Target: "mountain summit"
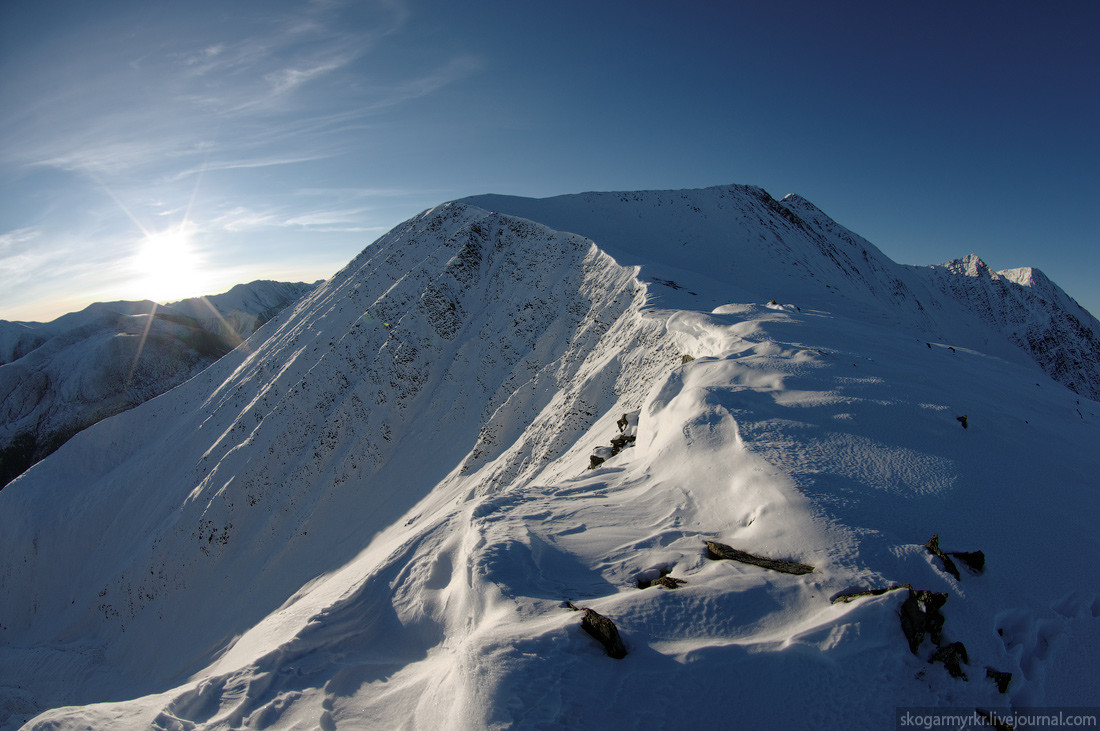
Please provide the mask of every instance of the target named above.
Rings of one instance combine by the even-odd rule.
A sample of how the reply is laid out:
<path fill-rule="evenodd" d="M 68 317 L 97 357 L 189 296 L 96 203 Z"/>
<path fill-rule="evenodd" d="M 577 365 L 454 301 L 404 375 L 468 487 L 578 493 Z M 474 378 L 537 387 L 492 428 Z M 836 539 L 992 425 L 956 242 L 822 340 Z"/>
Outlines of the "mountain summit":
<path fill-rule="evenodd" d="M 1017 321 L 971 305 L 969 269 L 903 267 L 799 197 L 775 200 L 759 187 L 729 186 L 699 190 L 584 194 L 539 200 L 485 195 L 437 206 L 393 229 L 265 329 L 267 336 L 159 397 L 83 431 L 0 493 L 0 714 L 34 728 L 494 728 L 731 725 L 762 728 L 885 726 L 899 707 L 994 709 L 1047 705 L 1100 705 L 1091 669 L 1100 646 L 1098 571 L 1073 557 L 1095 555 L 1100 404 L 1070 390 L 1006 329 Z M 1032 284 L 1027 291 L 1064 310 L 1067 302 Z M 1022 277 L 1003 275 L 999 291 L 1019 294 Z M 1080 312 L 1069 313 L 1095 339 L 1097 326 Z M 1042 315 L 1025 293 L 1017 299 L 1035 321 Z"/>

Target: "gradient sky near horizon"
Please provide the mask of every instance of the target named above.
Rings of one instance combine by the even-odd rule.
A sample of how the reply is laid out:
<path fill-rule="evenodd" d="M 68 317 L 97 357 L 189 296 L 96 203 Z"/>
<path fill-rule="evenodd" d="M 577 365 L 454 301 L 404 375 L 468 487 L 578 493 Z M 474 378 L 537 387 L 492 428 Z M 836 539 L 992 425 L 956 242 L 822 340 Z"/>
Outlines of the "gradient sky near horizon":
<path fill-rule="evenodd" d="M 796 191 L 903 264 L 934 264 L 975 252 L 995 269 L 1037 266 L 1094 314 L 1100 314 L 1100 177 L 1100 2 L 930 1 L 915 3 L 789 1 L 737 2 L 426 0 L 195 0 L 185 3 L 156 0 L 36 0 L 0 8 L 0 319 L 45 321 L 96 301 L 146 298 L 162 301 L 218 292 L 253 278 L 305 281 L 329 277 L 384 231 L 427 207 L 455 198 L 489 192 L 539 197 L 592 190 L 690 188 L 729 183 L 759 184 L 777 198 Z"/>

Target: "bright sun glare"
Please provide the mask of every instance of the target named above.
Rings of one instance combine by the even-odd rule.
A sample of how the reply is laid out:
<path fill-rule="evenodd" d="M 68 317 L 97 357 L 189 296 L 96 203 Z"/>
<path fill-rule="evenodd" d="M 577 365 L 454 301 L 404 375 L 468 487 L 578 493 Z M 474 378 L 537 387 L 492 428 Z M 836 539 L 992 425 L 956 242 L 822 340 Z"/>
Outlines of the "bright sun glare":
<path fill-rule="evenodd" d="M 201 261 L 193 245 L 190 232 L 181 227 L 147 235 L 141 242 L 133 263 L 137 276 L 136 286 L 143 292 L 142 296 L 162 303 L 201 294 L 206 278 L 201 266 Z"/>

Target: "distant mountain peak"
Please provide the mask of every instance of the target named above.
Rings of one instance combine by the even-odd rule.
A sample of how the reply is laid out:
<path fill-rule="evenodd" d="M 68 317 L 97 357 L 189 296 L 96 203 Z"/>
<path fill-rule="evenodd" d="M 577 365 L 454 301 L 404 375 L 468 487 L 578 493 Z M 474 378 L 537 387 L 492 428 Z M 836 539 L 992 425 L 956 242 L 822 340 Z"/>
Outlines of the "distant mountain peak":
<path fill-rule="evenodd" d="M 934 287 L 963 304 L 969 312 L 975 314 L 991 328 L 1026 353 L 1051 377 L 1081 395 L 1100 401 L 1100 323 L 1089 313 L 1037 268 L 1027 267 L 994 271 L 977 255 L 973 254 L 935 266 L 914 268 Z"/>
<path fill-rule="evenodd" d="M 962 275 L 972 277 L 980 277 L 994 278 L 997 276 L 983 260 L 975 253 L 970 253 L 963 257 L 947 262 L 942 265 L 945 268 Z"/>
<path fill-rule="evenodd" d="M 78 312 L 66 314 L 48 323 L 11 323 L 0 320 L 0 489 L 37 460 L 49 455 L 74 434 L 104 418 L 133 407 L 182 383 L 240 344 L 275 314 L 313 289 L 317 285 L 258 281 L 235 286 L 226 293 L 162 304 L 146 300 L 93 303 Z"/>

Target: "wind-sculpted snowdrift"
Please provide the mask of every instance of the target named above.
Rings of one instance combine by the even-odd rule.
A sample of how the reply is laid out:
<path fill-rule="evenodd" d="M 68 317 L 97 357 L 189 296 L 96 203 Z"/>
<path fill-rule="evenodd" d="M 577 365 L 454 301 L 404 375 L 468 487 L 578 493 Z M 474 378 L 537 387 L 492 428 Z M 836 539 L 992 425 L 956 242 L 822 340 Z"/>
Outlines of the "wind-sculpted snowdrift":
<path fill-rule="evenodd" d="M 503 199 L 460 202 L 430 210 L 384 236 L 294 310 L 253 352 L 236 351 L 182 387 L 81 433 L 0 493 L 0 581 L 0 685 L 9 725 L 42 712 L 31 727 L 288 728 L 681 727 L 689 722 L 752 727 L 887 726 L 897 706 L 1097 705 L 1089 668 L 1100 645 L 1097 569 L 1065 557 L 1097 555 L 1095 482 L 1100 407 L 1044 377 L 1010 342 L 977 348 L 995 332 L 862 241 L 795 201 L 776 202 L 758 189 L 734 187 L 704 191 L 600 195 L 527 203 L 526 219 Z M 840 594 L 901 584 L 945 594 L 943 635 L 911 646 L 898 618 L 905 590 L 833 603 Z M 566 601 L 613 620 L 628 654 L 614 660 L 585 632 Z M 984 551 L 985 571 L 949 576 L 923 545 L 934 532 L 948 551 Z M 708 557 L 707 540 L 802 569 L 795 575 Z M 965 681 L 929 659 L 954 641 L 966 644 Z M 625 425 L 636 440 L 591 470 L 590 456 Z M 985 673 L 1012 673 L 1005 695 Z M 664 574 L 677 588 L 637 588 Z M 659 243 L 673 228 L 689 238 Z"/>

